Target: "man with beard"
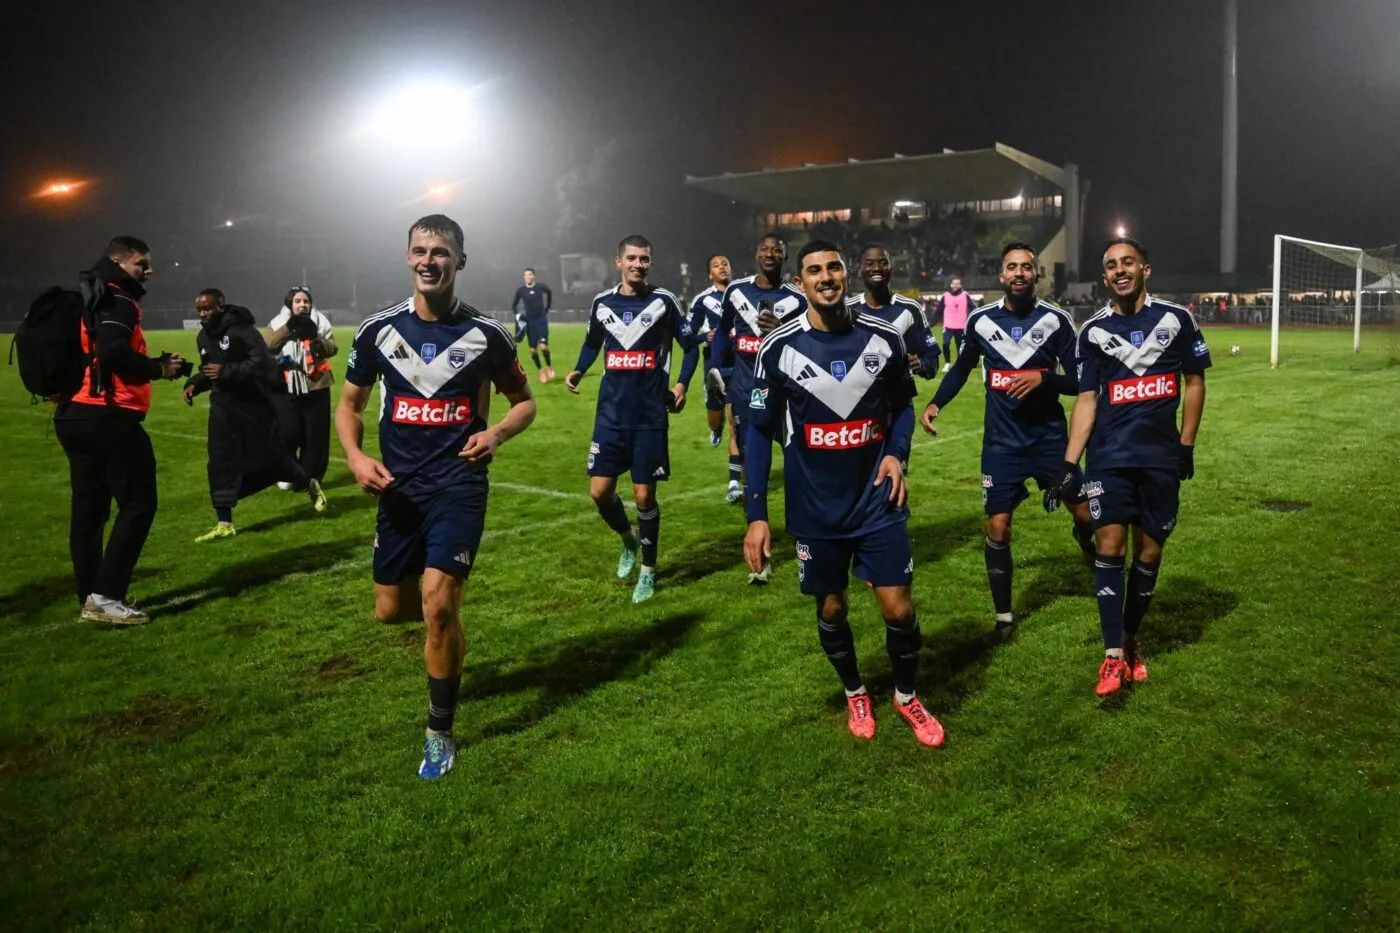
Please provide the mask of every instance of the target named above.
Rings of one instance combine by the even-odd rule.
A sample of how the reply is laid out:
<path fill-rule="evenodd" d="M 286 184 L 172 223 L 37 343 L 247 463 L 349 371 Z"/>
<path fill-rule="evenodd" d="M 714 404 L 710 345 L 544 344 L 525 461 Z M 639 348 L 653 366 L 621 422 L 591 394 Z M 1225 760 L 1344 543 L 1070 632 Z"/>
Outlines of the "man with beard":
<path fill-rule="evenodd" d="M 135 237 L 119 236 L 109 242 L 102 257 L 80 278 L 84 293 L 95 297 L 90 328 L 81 329 L 81 347 L 91 360 L 79 389 L 71 398 L 59 402 L 54 417 L 55 432 L 69 461 L 71 493 L 70 549 L 82 619 L 121 626 L 149 623 L 149 615 L 128 603 L 128 588 L 157 509 L 156 462 L 151 442 L 142 425 L 151 403 L 151 381 L 177 378 L 185 362 L 177 355 L 148 356 L 139 303 L 152 272 L 150 246 Z M 118 511 L 104 553 L 103 538 L 113 499 Z"/>
<path fill-rule="evenodd" d="M 713 385 L 724 391 L 733 414 L 732 436 L 736 445 L 730 457 L 730 479 L 726 500 L 732 504 L 742 501 L 743 451 L 746 435 L 744 426 L 753 392 L 754 368 L 762 336 L 773 330 L 779 323 L 806 310 L 808 301 L 801 291 L 782 279 L 787 246 L 777 233 L 768 233 L 759 242 L 755 257 L 759 269 L 755 275 L 736 280 L 725 289 L 720 323 L 714 341 L 711 367 L 706 374 L 707 386 Z M 772 564 L 765 562 L 747 581 L 754 585 L 765 585 L 772 580 Z M 717 367 L 732 353 L 735 357 L 731 376 L 726 383 Z"/>
<path fill-rule="evenodd" d="M 950 371 L 953 360 L 952 349 L 956 348 L 961 352 L 961 342 L 965 333 L 968 315 L 971 309 L 971 297 L 964 291 L 961 278 L 955 277 L 950 280 L 948 292 L 939 299 L 934 317 L 942 320 L 942 338 L 944 363 L 944 372 Z"/>
<path fill-rule="evenodd" d="M 852 570 L 871 585 L 886 626 L 886 642 L 895 681 L 895 708 L 924 746 L 938 746 L 944 738 L 942 726 L 917 700 L 916 686 L 921 634 L 912 600 L 913 565 L 902 463 L 908 458 L 914 424 L 914 388 L 903 343 L 896 328 L 873 316 L 856 313 L 845 301 L 846 268 L 836 245 L 815 239 L 798 256 L 799 275 L 808 309 L 770 331 L 758 350 L 747 418 L 745 509 L 749 525 L 744 544 L 746 563 L 758 573 L 772 553 L 767 507 L 767 483 L 774 439 L 785 438 L 784 477 L 787 533 L 795 538 L 800 592 L 815 599 L 820 644 L 840 679 L 848 701 L 848 729 L 859 739 L 872 739 L 876 730 L 869 696 L 860 674 L 848 614 L 848 573 Z"/>
<path fill-rule="evenodd" d="M 1077 383 L 1073 374 L 1075 334 L 1072 318 L 1063 310 L 1036 297 L 1038 274 L 1035 252 L 1028 244 L 1016 242 L 1004 246 L 999 280 L 1005 293 L 999 302 L 978 308 L 969 316 L 961 353 L 923 413 L 922 422 L 929 434 L 936 434 L 934 420 L 961 390 L 980 361 L 985 361 L 985 408 L 981 471 L 985 519 L 984 561 L 993 599 L 997 632 L 1006 638 L 1013 630 L 1011 526 L 1014 509 L 1029 496 L 1025 482 L 1033 478 L 1042 490 L 1052 489 L 1060 478 L 1061 453 L 1067 438 L 1066 419 L 1058 396 L 1075 394 Z M 1074 537 L 1085 552 L 1092 554 L 1092 534 L 1087 506 L 1077 490 L 1072 490 L 1063 498 L 1074 519 Z M 1045 502 L 1052 510 L 1056 500 L 1052 497 Z"/>
<path fill-rule="evenodd" d="M 727 257 L 717 254 L 710 257 L 706 265 L 711 285 L 699 293 L 692 300 L 690 311 L 690 323 L 693 333 L 702 340 L 703 369 L 707 374 L 711 368 L 713 343 L 721 321 L 723 293 L 731 281 L 731 267 Z M 722 439 L 724 422 L 732 419 L 732 411 L 727 420 L 725 400 L 718 383 L 706 379 L 706 407 L 711 447 L 718 447 Z M 722 360 L 713 365 L 726 380 L 731 368 Z M 738 453 L 731 428 L 730 459 Z M 731 468 L 731 479 L 737 479 L 737 471 Z"/>
<path fill-rule="evenodd" d="M 305 490 L 316 513 L 326 511 L 327 501 L 318 481 L 309 475 L 285 448 L 272 396 L 279 391 L 277 365 L 248 308 L 226 304 L 222 291 L 210 287 L 197 296 L 195 304 L 202 326 L 196 339 L 201 361 L 200 371 L 185 383 L 184 398 L 189 406 L 200 392 L 211 392 L 208 432 L 208 481 L 217 523 L 212 530 L 194 539 L 199 544 L 236 536 L 232 511 L 239 501 L 279 481 L 289 482 L 294 490 Z"/>
<path fill-rule="evenodd" d="M 1211 364 L 1209 349 L 1194 317 L 1184 307 L 1150 296 L 1145 287 L 1152 272 L 1146 248 L 1130 237 L 1110 239 L 1103 254 L 1103 280 L 1111 295 L 1111 304 L 1089 319 L 1079 333 L 1077 349 L 1079 394 L 1074 407 L 1057 495 L 1067 497 L 1079 486 L 1087 497 L 1095 532 L 1095 590 L 1105 650 L 1095 694 L 1104 697 L 1149 677 L 1137 637 L 1155 589 L 1163 548 L 1178 519 L 1180 482 L 1194 476 L 1194 446 L 1205 403 L 1205 371 Z M 1131 529 L 1134 561 L 1124 589 L 1125 557 Z M 1087 472 L 1081 478 L 1077 463 L 1088 446 Z"/>

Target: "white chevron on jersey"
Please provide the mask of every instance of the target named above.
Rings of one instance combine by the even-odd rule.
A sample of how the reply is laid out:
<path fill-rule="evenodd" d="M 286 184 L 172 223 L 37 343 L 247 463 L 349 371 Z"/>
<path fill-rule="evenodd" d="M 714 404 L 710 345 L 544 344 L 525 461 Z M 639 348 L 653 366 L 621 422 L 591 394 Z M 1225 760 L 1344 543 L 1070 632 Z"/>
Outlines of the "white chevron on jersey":
<path fill-rule="evenodd" d="M 862 400 L 894 354 L 889 340 L 873 334 L 859 357 L 848 370 L 844 378 L 839 380 L 826 369 L 789 345 L 782 347 L 777 367 L 797 385 L 816 398 L 838 417 L 845 419 Z"/>
<path fill-rule="evenodd" d="M 731 285 L 732 293 L 731 300 L 737 312 L 755 335 L 761 333 L 758 323 L 759 310 L 751 305 L 742 290 L 736 289 Z M 781 320 L 801 307 L 802 298 L 794 293 L 780 298 L 773 306 L 773 313 Z M 740 282 L 752 282 L 754 277 L 748 277 Z"/>
<path fill-rule="evenodd" d="M 438 351 L 431 362 L 425 362 L 417 350 L 408 343 L 392 325 L 386 325 L 376 336 L 376 344 L 386 364 L 393 367 L 419 391 L 424 398 L 431 398 L 449 381 L 488 348 L 487 335 L 479 329 L 472 329 L 448 347 Z"/>
<path fill-rule="evenodd" d="M 1143 332 L 1141 346 L 1134 346 L 1131 340 L 1119 336 L 1099 327 L 1094 326 L 1097 316 L 1085 325 L 1089 341 L 1105 353 L 1113 357 L 1138 376 L 1145 374 L 1171 345 L 1175 340 L 1182 327 L 1182 321 L 1175 312 L 1169 311 L 1164 313 L 1151 332 Z"/>
<path fill-rule="evenodd" d="M 624 323 L 621 317 L 605 303 L 599 303 L 596 312 L 599 323 L 626 349 L 630 349 L 652 326 L 666 319 L 666 303 L 660 298 L 655 298 L 639 313 L 635 314 L 630 323 Z"/>
<path fill-rule="evenodd" d="M 1015 368 L 1021 368 L 1063 324 L 1066 318 L 1063 312 L 1050 311 L 1045 314 L 1033 323 L 1025 327 L 1020 339 L 1014 339 L 1007 329 L 998 325 L 987 315 L 978 315 L 973 328 L 983 339 Z M 1040 333 L 1040 340 L 1034 340 L 1032 334 Z"/>

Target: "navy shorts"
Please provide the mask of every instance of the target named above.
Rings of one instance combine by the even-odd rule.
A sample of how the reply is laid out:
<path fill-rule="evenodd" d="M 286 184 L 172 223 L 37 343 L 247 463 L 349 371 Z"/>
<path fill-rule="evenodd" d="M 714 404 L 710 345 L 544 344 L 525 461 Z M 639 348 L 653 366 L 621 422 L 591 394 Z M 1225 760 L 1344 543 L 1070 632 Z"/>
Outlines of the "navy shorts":
<path fill-rule="evenodd" d="M 1159 544 L 1163 544 L 1175 528 L 1179 506 L 1180 480 L 1175 471 L 1145 468 L 1119 468 L 1091 471 L 1085 474 L 1082 492 L 1088 499 L 1091 519 L 1095 529 L 1110 525 L 1135 525 Z"/>
<path fill-rule="evenodd" d="M 482 485 L 410 493 L 392 488 L 380 497 L 374 546 L 373 577 L 376 584 L 391 585 L 420 576 L 427 567 L 464 579 L 469 576 L 484 529 L 488 489 Z"/>
<path fill-rule="evenodd" d="M 668 432 L 664 429 L 615 429 L 596 425 L 589 452 L 587 472 L 589 476 L 615 478 L 630 472 L 633 484 L 648 484 L 668 479 L 670 473 L 668 443 Z"/>
<path fill-rule="evenodd" d="M 797 539 L 796 546 L 800 590 L 804 595 L 821 596 L 844 592 L 849 583 L 848 572 L 876 587 L 910 585 L 913 578 L 913 560 L 907 524 L 901 520 L 858 537 L 835 539 Z"/>
<path fill-rule="evenodd" d="M 533 350 L 541 342 L 548 343 L 548 317 L 542 316 L 526 317 L 526 334 L 529 347 Z"/>
<path fill-rule="evenodd" d="M 984 513 L 989 516 L 1013 512 L 1020 503 L 1029 497 L 1026 481 L 1034 479 L 1038 488 L 1043 490 L 1057 482 L 1063 465 L 1065 442 L 1059 441 L 1053 444 L 1038 446 L 1022 452 L 1012 453 L 984 450 L 981 459 L 981 481 L 983 493 Z M 1077 504 L 1086 500 L 1082 494 L 1077 493 L 1062 500 L 1068 504 Z"/>

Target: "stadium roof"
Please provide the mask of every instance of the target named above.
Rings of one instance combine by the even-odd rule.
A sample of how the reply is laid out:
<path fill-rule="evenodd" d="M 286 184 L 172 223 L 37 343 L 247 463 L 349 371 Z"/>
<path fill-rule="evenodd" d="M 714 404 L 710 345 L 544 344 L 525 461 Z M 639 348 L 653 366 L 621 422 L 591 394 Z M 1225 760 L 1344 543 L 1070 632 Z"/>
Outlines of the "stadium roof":
<path fill-rule="evenodd" d="M 686 184 L 768 211 L 822 210 L 872 206 L 898 199 L 942 203 L 1012 197 L 1023 191 L 1028 198 L 1043 193 L 1047 184 L 1062 191 L 1069 185 L 1067 170 L 998 142 L 988 149 L 860 161 L 853 159 L 840 163 L 778 170 L 766 168 L 758 172 L 702 177 L 686 176 Z"/>

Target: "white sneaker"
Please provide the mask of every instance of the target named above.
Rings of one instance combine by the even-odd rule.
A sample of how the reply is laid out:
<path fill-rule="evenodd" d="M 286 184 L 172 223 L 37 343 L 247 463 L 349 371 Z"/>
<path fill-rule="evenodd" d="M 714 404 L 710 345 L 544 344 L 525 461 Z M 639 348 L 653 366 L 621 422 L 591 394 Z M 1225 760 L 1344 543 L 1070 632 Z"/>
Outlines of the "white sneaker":
<path fill-rule="evenodd" d="M 731 504 L 736 504 L 742 501 L 743 497 L 743 491 L 739 484 L 731 481 L 728 487 L 726 495 L 726 503 Z"/>
<path fill-rule="evenodd" d="M 132 606 L 117 600 L 112 600 L 97 594 L 91 594 L 85 602 L 81 612 L 81 618 L 89 621 L 100 622 L 117 626 L 131 626 L 145 624 L 151 620 L 148 614 Z"/>
<path fill-rule="evenodd" d="M 704 384 L 707 389 L 717 394 L 722 398 L 726 393 L 726 384 L 719 370 L 712 368 L 706 372 L 704 379 Z"/>
<path fill-rule="evenodd" d="M 947 373 L 951 370 L 951 362 L 948 362 L 943 365 L 942 372 Z"/>
<path fill-rule="evenodd" d="M 291 482 L 279 481 L 276 485 L 279 490 L 284 491 L 291 491 L 295 488 Z"/>

